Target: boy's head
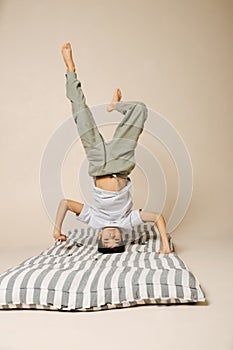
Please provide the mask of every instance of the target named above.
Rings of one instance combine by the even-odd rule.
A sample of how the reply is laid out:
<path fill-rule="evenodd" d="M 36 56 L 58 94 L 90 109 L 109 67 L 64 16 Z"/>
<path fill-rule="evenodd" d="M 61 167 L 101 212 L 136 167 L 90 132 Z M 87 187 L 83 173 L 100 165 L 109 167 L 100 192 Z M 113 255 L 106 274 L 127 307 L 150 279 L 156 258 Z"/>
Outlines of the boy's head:
<path fill-rule="evenodd" d="M 98 240 L 98 251 L 102 253 L 109 253 L 107 254 L 123 252 L 125 251 L 125 247 L 124 242 L 122 235 L 122 230 L 118 227 L 109 226 L 105 226 L 99 233 Z"/>

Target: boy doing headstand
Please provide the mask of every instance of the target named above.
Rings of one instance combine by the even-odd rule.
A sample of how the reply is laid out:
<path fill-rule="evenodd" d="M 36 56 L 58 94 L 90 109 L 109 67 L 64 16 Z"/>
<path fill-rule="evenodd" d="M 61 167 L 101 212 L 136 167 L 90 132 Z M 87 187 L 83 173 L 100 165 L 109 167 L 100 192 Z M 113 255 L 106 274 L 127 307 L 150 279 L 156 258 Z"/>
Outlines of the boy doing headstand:
<path fill-rule="evenodd" d="M 62 46 L 61 51 L 67 68 L 66 77 L 66 95 L 71 103 L 73 117 L 89 162 L 88 174 L 93 177 L 92 192 L 92 202 L 90 206 L 85 203 L 81 203 L 68 199 L 62 199 L 59 204 L 53 234 L 53 238 L 58 241 L 65 241 L 66 237 L 61 231 L 62 223 L 66 213 L 69 210 L 75 213 L 77 219 L 85 223 L 94 228 L 100 229 L 98 236 L 98 251 L 105 253 L 116 253 L 124 251 L 123 234 L 128 231 L 133 229 L 134 226 L 147 222 L 153 222 L 158 228 L 161 237 L 162 247 L 158 253 L 171 253 L 166 230 L 166 224 L 163 215 L 160 213 L 145 211 L 141 209 L 132 210 L 133 205 L 130 191 L 131 187 L 131 180 L 129 175 L 135 166 L 134 152 L 137 144 L 138 139 L 143 130 L 144 124 L 148 115 L 147 107 L 143 102 L 133 101 L 121 101 L 122 95 L 120 89 L 116 89 L 111 102 L 107 109 L 110 112 L 115 109 L 121 113 L 124 117 L 117 127 L 112 140 L 106 144 L 98 129 L 92 114 L 88 106 L 83 92 L 81 87 L 81 83 L 77 76 L 75 65 L 72 56 L 72 50 L 69 42 Z"/>

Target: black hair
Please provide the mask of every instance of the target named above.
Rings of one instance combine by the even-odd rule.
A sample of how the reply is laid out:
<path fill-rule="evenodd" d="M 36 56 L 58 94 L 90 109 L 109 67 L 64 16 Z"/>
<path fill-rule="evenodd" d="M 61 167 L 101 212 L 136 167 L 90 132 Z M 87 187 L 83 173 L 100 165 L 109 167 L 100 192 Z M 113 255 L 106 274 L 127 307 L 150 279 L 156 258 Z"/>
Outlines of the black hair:
<path fill-rule="evenodd" d="M 125 251 L 125 245 L 119 245 L 121 246 L 117 246 L 112 248 L 100 247 L 98 245 L 98 252 L 105 254 L 121 253 Z"/>
<path fill-rule="evenodd" d="M 112 248 L 106 247 L 103 246 L 102 239 L 98 239 L 98 252 L 105 254 L 121 253 L 125 251 L 125 243 L 121 234 L 121 238 L 120 245 L 118 246 L 116 246 Z M 122 232 L 121 233 L 122 235 Z"/>

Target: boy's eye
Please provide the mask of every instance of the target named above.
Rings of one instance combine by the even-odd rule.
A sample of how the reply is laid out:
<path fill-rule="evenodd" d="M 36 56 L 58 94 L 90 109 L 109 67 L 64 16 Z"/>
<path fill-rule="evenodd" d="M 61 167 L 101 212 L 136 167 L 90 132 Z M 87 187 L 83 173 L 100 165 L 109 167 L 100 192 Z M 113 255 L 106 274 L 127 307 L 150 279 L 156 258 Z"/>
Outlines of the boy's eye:
<path fill-rule="evenodd" d="M 107 239 L 104 239 L 104 241 L 108 241 L 110 239 L 105 238 Z M 117 239 L 116 237 L 115 241 L 119 241 L 118 237 Z"/>

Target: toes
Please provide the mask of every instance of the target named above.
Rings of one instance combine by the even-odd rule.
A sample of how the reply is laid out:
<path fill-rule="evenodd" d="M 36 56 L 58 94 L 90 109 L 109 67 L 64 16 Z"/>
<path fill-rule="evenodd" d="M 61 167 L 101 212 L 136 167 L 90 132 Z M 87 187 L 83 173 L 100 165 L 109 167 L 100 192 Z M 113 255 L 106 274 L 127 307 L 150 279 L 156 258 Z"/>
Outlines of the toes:
<path fill-rule="evenodd" d="M 62 49 L 66 49 L 71 48 L 71 46 L 69 42 L 67 42 L 62 45 Z"/>

